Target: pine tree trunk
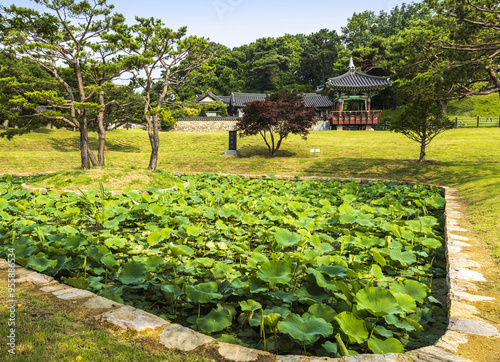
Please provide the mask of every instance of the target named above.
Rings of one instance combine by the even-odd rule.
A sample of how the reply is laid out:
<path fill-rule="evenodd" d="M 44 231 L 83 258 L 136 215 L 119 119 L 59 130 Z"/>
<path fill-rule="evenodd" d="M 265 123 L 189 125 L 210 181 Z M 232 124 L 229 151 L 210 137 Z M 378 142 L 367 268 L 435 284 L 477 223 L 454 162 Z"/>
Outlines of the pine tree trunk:
<path fill-rule="evenodd" d="M 87 120 L 85 116 L 81 118 L 80 127 L 80 139 L 81 161 L 81 168 L 82 170 L 86 170 L 90 169 L 90 159 L 89 155 L 88 136 Z"/>
<path fill-rule="evenodd" d="M 158 158 L 159 144 L 159 128 L 158 123 L 159 123 L 157 115 L 152 115 L 152 126 L 148 130 L 149 140 L 150 138 L 151 150 L 150 160 L 148 170 L 155 171 L 157 167 Z"/>
<path fill-rule="evenodd" d="M 102 107 L 99 109 L 98 118 L 98 138 L 99 142 L 98 147 L 98 156 L 97 165 L 102 166 L 105 164 L 104 153 L 105 142 L 106 132 L 104 125 L 104 110 L 105 112 L 104 103 L 104 91 L 99 92 L 99 103 Z"/>

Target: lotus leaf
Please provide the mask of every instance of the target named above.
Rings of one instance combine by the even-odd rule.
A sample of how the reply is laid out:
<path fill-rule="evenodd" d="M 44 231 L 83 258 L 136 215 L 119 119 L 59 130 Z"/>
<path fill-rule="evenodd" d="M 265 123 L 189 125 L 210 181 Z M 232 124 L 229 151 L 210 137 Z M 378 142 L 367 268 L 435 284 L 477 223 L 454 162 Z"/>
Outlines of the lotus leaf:
<path fill-rule="evenodd" d="M 402 310 L 397 301 L 390 291 L 380 287 L 367 287 L 360 290 L 355 294 L 354 300 L 358 305 L 358 309 L 365 310 L 378 317 L 390 314 L 402 313 Z"/>
<path fill-rule="evenodd" d="M 40 253 L 36 255 L 31 255 L 27 260 L 26 267 L 29 267 L 39 272 L 43 272 L 49 268 L 54 267 L 58 264 L 58 260 L 50 260 L 42 253 Z"/>
<path fill-rule="evenodd" d="M 290 231 L 286 229 L 278 228 L 276 228 L 276 230 L 274 234 L 274 237 L 277 243 L 280 247 L 284 247 L 284 248 L 298 245 L 302 239 L 301 235 Z"/>
<path fill-rule="evenodd" d="M 315 317 L 321 318 L 330 323 L 330 322 L 334 320 L 334 318 L 337 314 L 334 309 L 327 305 L 319 303 L 318 303 L 311 305 L 308 310 L 309 314 Z"/>
<path fill-rule="evenodd" d="M 373 336 L 368 340 L 368 346 L 372 352 L 376 354 L 397 353 L 404 353 L 404 348 L 400 341 L 394 338 L 390 338 L 383 340 L 377 338 Z"/>
<path fill-rule="evenodd" d="M 143 280 L 146 272 L 146 267 L 142 263 L 134 261 L 129 261 L 122 265 L 118 274 L 118 278 L 122 283 L 127 284 L 131 284 L 139 282 Z"/>
<path fill-rule="evenodd" d="M 313 344 L 322 336 L 327 337 L 333 333 L 333 328 L 331 324 L 326 322 L 324 319 L 318 318 L 311 316 L 305 319 L 298 314 L 290 313 L 286 318 L 278 323 L 278 328 L 280 332 L 288 334 L 293 338 L 298 340 L 305 344 Z"/>
<path fill-rule="evenodd" d="M 347 335 L 351 343 L 361 343 L 365 342 L 368 337 L 368 331 L 365 324 L 363 320 L 351 312 L 343 312 L 334 317 L 334 318 L 338 323 L 340 327 L 341 331 Z"/>
<path fill-rule="evenodd" d="M 186 285 L 186 289 L 185 291 L 187 298 L 191 301 L 195 303 L 207 303 L 212 302 L 217 299 L 221 299 L 223 297 L 222 294 L 218 293 L 218 286 L 216 282 L 209 282 L 205 283 L 201 283 L 194 285 Z"/>
<path fill-rule="evenodd" d="M 285 261 L 279 260 L 272 260 L 263 263 L 260 268 L 256 276 L 261 280 L 270 284 L 284 284 L 289 282 L 292 278 L 291 271 L 291 267 Z"/>
<path fill-rule="evenodd" d="M 418 303 L 423 303 L 424 299 L 427 295 L 428 290 L 429 290 L 427 286 L 419 282 L 414 280 L 406 279 L 407 280 L 391 283 L 390 288 L 391 291 L 410 295 L 414 300 L 420 302 Z"/>
<path fill-rule="evenodd" d="M 262 305 L 259 303 L 251 299 L 247 299 L 249 300 L 239 302 L 240 308 L 241 306 L 242 311 L 249 311 L 253 312 L 262 308 Z"/>

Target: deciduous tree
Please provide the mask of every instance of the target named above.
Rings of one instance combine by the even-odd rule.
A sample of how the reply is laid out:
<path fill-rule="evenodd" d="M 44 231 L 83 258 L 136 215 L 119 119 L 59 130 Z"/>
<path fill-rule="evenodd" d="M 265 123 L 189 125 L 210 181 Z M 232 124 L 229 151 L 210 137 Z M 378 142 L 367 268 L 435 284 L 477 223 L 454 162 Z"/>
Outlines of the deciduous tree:
<path fill-rule="evenodd" d="M 317 109 L 314 107 L 306 108 L 301 94 L 296 91 L 291 92 L 283 90 L 269 96 L 263 101 L 258 101 L 248 102 L 243 109 L 244 115 L 238 121 L 237 128 L 240 132 L 240 136 L 247 136 L 260 134 L 268 147 L 270 156 L 274 156 L 275 152 L 279 150 L 282 142 L 290 134 L 299 134 L 306 140 L 310 129 L 316 123 L 316 115 Z"/>

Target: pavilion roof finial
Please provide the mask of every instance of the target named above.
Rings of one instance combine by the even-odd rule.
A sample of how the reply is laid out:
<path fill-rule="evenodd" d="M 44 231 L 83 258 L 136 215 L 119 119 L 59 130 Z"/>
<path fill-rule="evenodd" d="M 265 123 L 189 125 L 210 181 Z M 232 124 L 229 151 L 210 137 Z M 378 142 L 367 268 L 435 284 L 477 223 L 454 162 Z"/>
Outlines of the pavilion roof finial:
<path fill-rule="evenodd" d="M 350 58 L 349 67 L 348 66 L 349 70 L 354 71 L 355 71 L 356 68 L 353 61 L 353 58 L 352 57 Z"/>

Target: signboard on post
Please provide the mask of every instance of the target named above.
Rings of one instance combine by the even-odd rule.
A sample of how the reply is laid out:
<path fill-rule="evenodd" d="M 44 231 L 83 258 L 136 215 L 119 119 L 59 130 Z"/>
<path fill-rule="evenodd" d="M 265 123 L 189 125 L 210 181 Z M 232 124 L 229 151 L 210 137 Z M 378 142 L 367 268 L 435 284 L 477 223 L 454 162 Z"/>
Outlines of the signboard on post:
<path fill-rule="evenodd" d="M 314 153 L 314 157 L 316 157 L 316 152 L 318 152 L 319 154 L 320 150 L 321 149 L 311 149 L 310 152 Z"/>

